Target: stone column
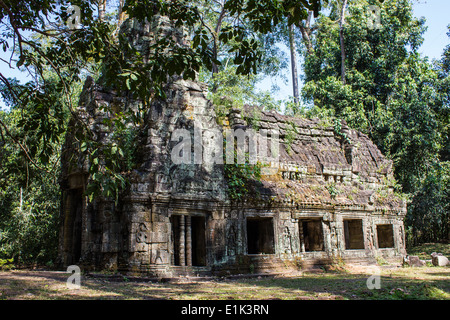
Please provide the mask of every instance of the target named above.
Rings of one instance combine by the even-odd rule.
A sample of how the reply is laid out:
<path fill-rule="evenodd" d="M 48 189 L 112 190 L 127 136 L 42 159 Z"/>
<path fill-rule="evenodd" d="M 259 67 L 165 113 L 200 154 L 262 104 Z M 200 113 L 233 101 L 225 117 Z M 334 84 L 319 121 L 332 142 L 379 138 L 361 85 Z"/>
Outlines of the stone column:
<path fill-rule="evenodd" d="M 180 230 L 179 237 L 180 241 L 179 248 L 179 254 L 180 266 L 185 266 L 186 262 L 185 251 L 185 216 L 183 215 L 179 215 L 180 219 L 179 232 Z"/>
<path fill-rule="evenodd" d="M 173 221 L 175 217 L 174 216 L 170 217 L 172 218 L 170 222 L 171 222 L 171 228 L 170 232 L 171 240 L 170 251 L 171 249 L 170 255 L 171 261 L 170 261 L 172 266 L 175 265 L 175 261 L 176 247 L 175 240 L 174 225 L 174 221 Z M 152 212 L 154 212 L 153 210 Z"/>
<path fill-rule="evenodd" d="M 192 235 L 191 220 L 191 216 L 186 216 L 186 265 L 188 266 L 192 266 Z"/>
<path fill-rule="evenodd" d="M 301 253 L 304 253 L 305 251 L 305 244 L 304 237 L 303 224 L 302 220 L 299 219 L 298 221 L 299 225 L 299 231 L 300 245 L 300 249 Z"/>

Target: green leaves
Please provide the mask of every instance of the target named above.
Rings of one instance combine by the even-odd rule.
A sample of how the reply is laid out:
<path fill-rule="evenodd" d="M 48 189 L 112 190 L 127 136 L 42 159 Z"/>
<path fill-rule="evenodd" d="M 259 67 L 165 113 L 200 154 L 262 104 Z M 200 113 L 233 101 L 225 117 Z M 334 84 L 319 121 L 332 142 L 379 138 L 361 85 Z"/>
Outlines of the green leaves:
<path fill-rule="evenodd" d="M 89 201 L 93 201 L 96 197 L 105 197 L 114 199 L 117 203 L 121 192 L 126 188 L 128 182 L 126 176 L 129 171 L 135 168 L 137 163 L 136 159 L 137 149 L 139 147 L 138 128 L 131 128 L 125 124 L 135 121 L 140 121 L 134 114 L 121 112 L 113 117 L 104 119 L 103 124 L 108 127 L 108 131 L 112 133 L 107 141 L 99 142 L 86 139 L 79 144 L 80 151 L 84 153 L 89 166 L 88 170 L 89 176 L 89 183 L 86 191 Z"/>
<path fill-rule="evenodd" d="M 430 167 L 426 178 L 416 193 L 407 209 L 413 214 L 407 214 L 407 223 L 412 230 L 411 236 L 415 243 L 408 243 L 411 245 L 418 242 L 433 242 L 437 240 L 444 240 L 448 239 L 450 212 L 450 162 L 435 163 Z"/>
<path fill-rule="evenodd" d="M 245 155 L 245 163 L 241 164 L 235 163 L 227 163 L 224 160 L 224 174 L 227 181 L 228 187 L 228 194 L 232 200 L 241 200 L 245 197 L 250 193 L 254 195 L 258 193 L 256 186 L 261 183 L 261 169 L 263 166 L 259 161 L 255 164 L 249 164 L 249 155 L 247 152 Z M 235 146 L 234 155 L 235 159 L 237 159 L 237 149 Z M 224 157 L 226 157 L 226 152 L 224 152 Z M 226 142 L 223 147 L 226 148 Z"/>
<path fill-rule="evenodd" d="M 7 259 L 1 259 L 0 257 L 0 270 L 10 270 L 14 268 L 15 267 L 13 263 L 14 261 L 14 259 L 13 258 Z"/>
<path fill-rule="evenodd" d="M 2 164 L 0 179 L 0 227 L 0 259 L 6 257 L 14 257 L 15 262 L 20 264 L 29 263 L 46 263 L 56 258 L 57 251 L 60 193 L 57 178 L 59 174 L 59 166 L 55 166 L 60 155 L 60 147 L 59 143 L 61 136 L 45 140 L 37 134 L 39 130 L 39 126 L 34 130 L 28 129 L 40 121 L 37 117 L 34 122 L 26 118 L 27 113 L 21 114 L 21 110 L 13 109 L 7 113 L 0 111 L 0 120 L 7 126 L 11 136 L 7 136 L 4 131 L 1 145 L 0 160 Z M 32 159 L 23 154 L 24 150 L 18 147 L 12 137 L 19 141 Z M 48 152 L 41 152 L 44 150 L 52 150 Z M 46 141 L 47 145 L 42 145 Z M 31 159 L 35 164 L 31 163 Z"/>
<path fill-rule="evenodd" d="M 267 33 L 274 29 L 280 21 L 285 18 L 289 18 L 289 24 L 296 24 L 307 16 L 307 10 L 314 10 L 316 16 L 320 8 L 320 1 L 310 0 L 294 1 L 296 0 L 286 0 L 282 1 L 276 0 L 263 1 L 251 0 L 246 1 L 240 0 L 229 0 L 225 2 L 225 9 L 230 11 L 231 15 L 241 15 L 252 24 L 255 31 Z"/>
<path fill-rule="evenodd" d="M 261 176 L 261 164 L 253 165 L 247 164 L 225 164 L 224 167 L 225 176 L 227 180 L 228 186 L 228 193 L 231 199 L 236 200 L 240 200 L 244 198 L 250 192 L 256 191 L 252 189 L 254 183 L 260 182 Z"/>
<path fill-rule="evenodd" d="M 192 43 L 193 48 L 196 48 L 201 47 L 202 50 L 206 50 L 208 47 L 210 43 L 210 41 L 207 30 L 205 29 L 200 29 L 196 30 L 193 38 Z"/>
<path fill-rule="evenodd" d="M 80 151 L 82 152 L 86 152 L 87 148 L 88 145 L 86 141 L 82 142 L 82 143 L 80 147 Z"/>
<path fill-rule="evenodd" d="M 139 75 L 137 72 L 133 72 L 133 70 L 130 70 L 126 69 L 124 73 L 119 74 L 118 76 L 123 78 L 124 79 L 125 79 L 126 88 L 131 91 L 132 89 L 137 87 L 137 84 Z"/>

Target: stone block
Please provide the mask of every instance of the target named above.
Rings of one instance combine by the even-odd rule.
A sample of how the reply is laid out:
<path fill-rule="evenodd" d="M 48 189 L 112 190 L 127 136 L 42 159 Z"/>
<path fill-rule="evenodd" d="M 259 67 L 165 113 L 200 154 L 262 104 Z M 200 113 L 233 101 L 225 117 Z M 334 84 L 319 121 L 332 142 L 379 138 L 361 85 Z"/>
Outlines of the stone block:
<path fill-rule="evenodd" d="M 149 235 L 149 242 L 152 243 L 164 243 L 169 242 L 169 234 L 167 233 L 154 232 L 150 232 Z"/>
<path fill-rule="evenodd" d="M 145 211 L 131 212 L 130 217 L 131 222 L 135 223 L 146 222 L 150 221 L 150 211 L 149 210 Z"/>
<path fill-rule="evenodd" d="M 144 252 L 148 251 L 148 244 L 143 242 L 141 243 L 135 243 L 137 242 L 130 244 L 130 251 L 133 252 Z"/>
<path fill-rule="evenodd" d="M 104 233 L 103 235 L 102 242 L 101 251 L 104 252 L 118 252 L 119 250 L 119 246 L 118 239 L 119 235 L 117 234 L 108 234 Z"/>
<path fill-rule="evenodd" d="M 420 260 L 418 256 L 408 256 L 407 259 L 406 263 L 410 266 L 413 267 L 421 267 L 426 265 L 425 261 L 421 260 Z"/>
<path fill-rule="evenodd" d="M 213 211 L 212 214 L 212 218 L 215 220 L 219 220 L 224 219 L 224 216 L 222 211 Z"/>
<path fill-rule="evenodd" d="M 152 231 L 156 233 L 167 233 L 169 231 L 168 224 L 165 222 L 153 222 L 152 225 Z"/>
<path fill-rule="evenodd" d="M 285 220 L 291 219 L 291 213 L 288 211 L 281 211 L 279 214 L 280 219 Z"/>
<path fill-rule="evenodd" d="M 151 249 L 151 255 L 150 260 L 152 264 L 169 264 L 170 262 L 170 253 L 166 251 L 168 250 L 155 249 Z"/>
<path fill-rule="evenodd" d="M 450 264 L 448 258 L 442 255 L 436 254 L 437 255 L 432 255 L 432 264 L 435 266 L 446 266 Z"/>
<path fill-rule="evenodd" d="M 138 232 L 136 235 L 136 243 L 149 243 L 149 236 L 148 232 Z"/>

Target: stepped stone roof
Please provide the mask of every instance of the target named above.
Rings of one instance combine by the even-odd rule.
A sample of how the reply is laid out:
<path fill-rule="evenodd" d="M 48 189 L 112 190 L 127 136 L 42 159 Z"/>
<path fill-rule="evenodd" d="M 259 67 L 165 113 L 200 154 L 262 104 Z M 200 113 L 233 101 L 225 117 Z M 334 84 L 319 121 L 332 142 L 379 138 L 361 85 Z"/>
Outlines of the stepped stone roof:
<path fill-rule="evenodd" d="M 273 170 L 267 170 L 268 174 L 262 176 L 261 184 L 255 186 L 261 195 L 278 201 L 302 204 L 357 206 L 371 207 L 376 210 L 384 210 L 403 211 L 405 203 L 400 194 L 396 193 L 394 189 L 395 181 L 393 175 L 392 161 L 384 157 L 368 136 L 360 132 L 349 128 L 343 120 L 339 133 L 333 125 L 319 119 L 307 119 L 287 116 L 273 111 L 261 111 L 257 107 L 245 105 L 243 109 L 233 109 L 228 116 L 231 128 L 243 127 L 278 131 L 280 142 L 278 163 Z"/>

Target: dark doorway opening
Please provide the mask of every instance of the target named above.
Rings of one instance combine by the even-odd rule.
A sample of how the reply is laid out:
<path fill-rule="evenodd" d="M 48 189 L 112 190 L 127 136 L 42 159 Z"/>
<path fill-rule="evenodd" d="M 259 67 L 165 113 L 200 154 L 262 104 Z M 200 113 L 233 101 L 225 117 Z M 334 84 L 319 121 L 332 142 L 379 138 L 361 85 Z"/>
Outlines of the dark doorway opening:
<path fill-rule="evenodd" d="M 362 219 L 350 219 L 348 220 L 344 220 L 344 229 L 345 245 L 347 250 L 358 249 L 364 249 L 364 237 L 362 223 Z"/>
<path fill-rule="evenodd" d="M 274 254 L 274 237 L 273 218 L 261 218 L 259 217 L 255 218 L 247 218 L 247 240 L 248 254 Z"/>
<path fill-rule="evenodd" d="M 180 217 L 185 217 L 183 216 L 174 215 L 170 217 L 171 226 L 172 248 L 172 265 L 180 266 Z"/>
<path fill-rule="evenodd" d="M 394 240 L 393 225 L 391 224 L 386 224 L 382 225 L 377 225 L 377 229 L 378 247 L 381 248 L 393 248 L 394 246 Z"/>
<path fill-rule="evenodd" d="M 206 266 L 206 245 L 205 222 L 205 218 L 198 216 L 193 216 L 192 219 L 192 266 Z"/>
<path fill-rule="evenodd" d="M 64 223 L 65 229 L 64 235 L 64 239 L 66 255 L 66 259 L 65 264 L 70 265 L 77 264 L 81 258 L 82 240 L 82 221 L 83 199 L 83 193 L 82 189 L 74 189 L 68 191 L 67 196 L 67 202 L 66 214 Z"/>
<path fill-rule="evenodd" d="M 322 220 L 318 219 L 312 219 L 310 220 L 301 220 L 302 226 L 304 246 L 306 252 L 311 251 L 324 251 L 324 244 L 322 224 Z"/>

